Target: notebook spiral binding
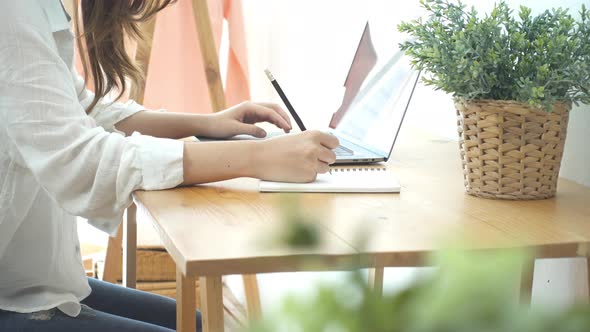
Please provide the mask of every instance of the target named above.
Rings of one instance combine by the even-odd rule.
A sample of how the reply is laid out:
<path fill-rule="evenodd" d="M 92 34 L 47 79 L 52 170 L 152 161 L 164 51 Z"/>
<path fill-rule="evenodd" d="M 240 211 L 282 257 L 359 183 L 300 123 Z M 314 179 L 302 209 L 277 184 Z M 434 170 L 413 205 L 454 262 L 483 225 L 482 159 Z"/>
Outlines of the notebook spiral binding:
<path fill-rule="evenodd" d="M 386 171 L 387 169 L 386 167 L 382 166 L 378 167 L 360 167 L 344 168 L 340 168 L 334 167 L 330 169 L 330 172 L 333 173 L 337 172 L 344 173 L 351 172 L 372 171 Z"/>

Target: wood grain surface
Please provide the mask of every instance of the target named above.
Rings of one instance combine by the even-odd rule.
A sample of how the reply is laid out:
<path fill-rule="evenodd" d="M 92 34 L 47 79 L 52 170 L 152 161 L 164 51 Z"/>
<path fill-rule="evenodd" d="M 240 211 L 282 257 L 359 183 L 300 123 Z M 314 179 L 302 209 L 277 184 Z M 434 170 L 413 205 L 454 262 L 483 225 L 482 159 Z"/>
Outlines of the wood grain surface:
<path fill-rule="evenodd" d="M 402 130 L 391 159 L 386 167 L 402 182 L 401 194 L 338 194 L 304 193 L 293 197 L 299 201 L 301 212 L 319 224 L 322 231 L 322 245 L 311 249 L 288 248 L 277 245 L 275 239 L 285 225 L 281 206 L 282 194 L 258 192 L 256 179 L 239 179 L 211 184 L 163 191 L 138 192 L 134 195 L 139 208 L 151 219 L 161 239 L 182 272 L 191 275 L 213 275 L 332 269 L 344 269 L 355 262 L 365 266 L 414 266 L 426 264 L 425 255 L 457 239 L 462 239 L 461 246 L 470 249 L 485 249 L 523 247 L 535 249 L 536 257 L 564 257 L 587 256 L 590 239 L 590 188 L 560 179 L 556 198 L 534 201 L 507 201 L 476 198 L 465 193 L 457 141 L 434 139 L 414 131 Z M 358 261 L 358 253 L 365 253 L 363 261 Z"/>

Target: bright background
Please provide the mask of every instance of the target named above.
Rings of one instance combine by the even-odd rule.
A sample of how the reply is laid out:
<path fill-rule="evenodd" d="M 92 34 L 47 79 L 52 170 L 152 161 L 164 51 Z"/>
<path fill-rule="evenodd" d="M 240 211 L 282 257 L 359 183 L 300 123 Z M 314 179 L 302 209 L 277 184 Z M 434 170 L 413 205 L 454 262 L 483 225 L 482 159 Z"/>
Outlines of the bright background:
<path fill-rule="evenodd" d="M 401 21 L 415 18 L 422 13 L 417 0 L 399 1 L 385 0 L 243 0 L 249 56 L 249 65 L 252 99 L 280 101 L 264 75 L 263 70 L 268 67 L 273 71 L 306 124 L 318 128 L 325 128 L 331 115 L 339 104 L 343 93 L 342 85 L 366 20 L 370 18 L 390 25 L 392 34 L 397 33 L 395 27 Z M 586 298 L 586 259 L 554 259 L 536 261 L 536 275 L 533 293 L 533 302 L 537 304 L 563 307 L 577 298 Z M 450 97 L 429 87 L 420 85 L 415 93 L 403 127 L 414 127 L 446 138 L 457 139 L 455 112 Z M 572 110 L 561 175 L 590 187 L 590 150 L 587 146 L 590 130 L 590 106 L 586 105 Z M 263 311 L 273 310 L 286 293 L 310 294 L 315 283 L 342 280 L 344 274 L 339 272 L 320 273 L 284 273 L 259 275 Z M 385 276 L 385 291 L 395 291 L 421 275 L 428 272 L 428 268 L 387 268 Z M 508 0 L 512 9 L 524 4 L 536 12 L 557 6 L 572 8 L 577 12 L 584 0 L 548 0 L 526 1 Z M 81 241 L 105 245 L 107 236 L 90 228 L 84 223 L 80 223 Z M 243 297 L 240 276 L 230 276 L 227 280 L 238 297 Z M 466 0 L 466 4 L 473 5 L 481 12 L 489 10 L 493 5 L 493 1 Z M 223 41 L 220 56 L 224 60 L 227 55 L 227 43 Z"/>
<path fill-rule="evenodd" d="M 418 1 L 366 0 L 345 1 L 341 0 L 243 0 L 248 45 L 252 99 L 280 101 L 264 75 L 263 70 L 268 67 L 272 70 L 305 123 L 317 128 L 325 128 L 332 114 L 338 106 L 343 92 L 342 86 L 366 21 L 372 19 L 390 24 L 392 34 L 397 33 L 396 26 L 400 21 L 417 18 L 422 12 Z M 585 259 L 537 260 L 533 300 L 535 304 L 562 307 L 587 294 Z M 417 89 L 409 109 L 404 127 L 413 127 L 452 139 L 457 139 L 455 111 L 450 96 L 421 85 Z M 561 176 L 590 187 L 590 149 L 587 144 L 590 140 L 590 106 L 586 105 L 573 110 L 571 114 Z M 343 274 L 338 272 L 321 273 L 288 273 L 259 275 L 264 310 L 270 310 L 289 291 L 304 294 L 312 289 L 311 285 L 318 282 L 328 282 L 343 278 Z M 428 272 L 428 268 L 387 268 L 385 275 L 385 291 L 394 291 L 420 275 Z M 526 1 L 508 0 L 511 9 L 524 5 L 533 8 L 533 14 L 557 6 L 566 7 L 576 14 L 584 1 L 580 0 L 546 0 Z M 479 12 L 490 11 L 495 1 L 467 0 L 466 4 L 475 6 Z M 231 277 L 229 281 L 233 288 L 240 295 L 241 278 Z"/>
<path fill-rule="evenodd" d="M 350 1 L 334 0 L 243 0 L 246 27 L 252 99 L 280 101 L 262 72 L 267 67 L 271 69 L 285 90 L 304 122 L 309 123 L 318 128 L 325 127 L 339 102 L 343 92 L 342 86 L 366 21 L 371 19 L 391 25 L 391 34 L 397 34 L 396 25 L 402 21 L 416 18 L 423 13 L 417 0 L 402 1 L 382 0 L 354 0 Z M 457 139 L 455 112 L 450 97 L 429 87 L 420 86 L 417 90 L 407 117 L 406 125 L 418 127 L 435 134 L 453 139 Z M 589 140 L 590 118 L 590 106 L 586 105 L 572 112 L 561 175 L 590 187 L 590 150 L 585 146 Z M 508 0 L 509 7 L 517 8 L 521 5 L 531 7 L 535 13 L 558 6 L 569 8 L 572 13 L 577 13 L 583 2 L 590 6 L 587 0 L 541 0 L 529 1 Z M 476 8 L 479 12 L 490 11 L 495 1 L 468 0 L 463 2 Z M 222 45 L 221 59 L 226 46 Z"/>

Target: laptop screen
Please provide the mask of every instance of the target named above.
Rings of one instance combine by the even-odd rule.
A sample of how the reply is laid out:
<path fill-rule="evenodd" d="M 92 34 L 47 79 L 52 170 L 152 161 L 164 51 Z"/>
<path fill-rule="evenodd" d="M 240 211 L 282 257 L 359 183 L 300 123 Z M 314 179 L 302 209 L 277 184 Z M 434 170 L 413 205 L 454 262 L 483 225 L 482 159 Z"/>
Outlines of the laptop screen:
<path fill-rule="evenodd" d="M 379 47 L 379 40 L 374 40 L 367 24 L 357 50 L 345 84 L 348 96 L 344 98 L 343 104 L 333 118 L 332 122 L 338 135 L 383 156 L 389 156 L 392 149 L 420 73 L 411 68 L 410 61 L 397 47 L 397 43 L 384 45 L 387 47 Z M 392 43 L 392 40 L 385 40 L 381 43 Z"/>

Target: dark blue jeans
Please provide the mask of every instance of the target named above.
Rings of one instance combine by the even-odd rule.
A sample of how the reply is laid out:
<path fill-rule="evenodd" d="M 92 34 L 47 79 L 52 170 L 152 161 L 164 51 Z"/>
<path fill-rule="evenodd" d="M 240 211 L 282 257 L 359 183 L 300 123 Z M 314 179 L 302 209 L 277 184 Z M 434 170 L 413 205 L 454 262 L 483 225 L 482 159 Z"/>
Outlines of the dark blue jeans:
<path fill-rule="evenodd" d="M 24 331 L 31 332 L 35 331 L 56 332 L 85 331 L 85 332 L 112 331 L 129 332 L 133 331 L 162 332 L 169 332 L 176 329 L 176 302 L 171 299 L 161 296 L 119 286 L 93 279 L 88 279 L 93 293 L 83 301 L 83 307 L 79 316 L 74 318 L 66 315 L 57 309 L 53 309 L 29 314 L 14 313 L 0 310 L 0 331 Z M 197 331 L 201 331 L 201 315 L 197 311 Z"/>

